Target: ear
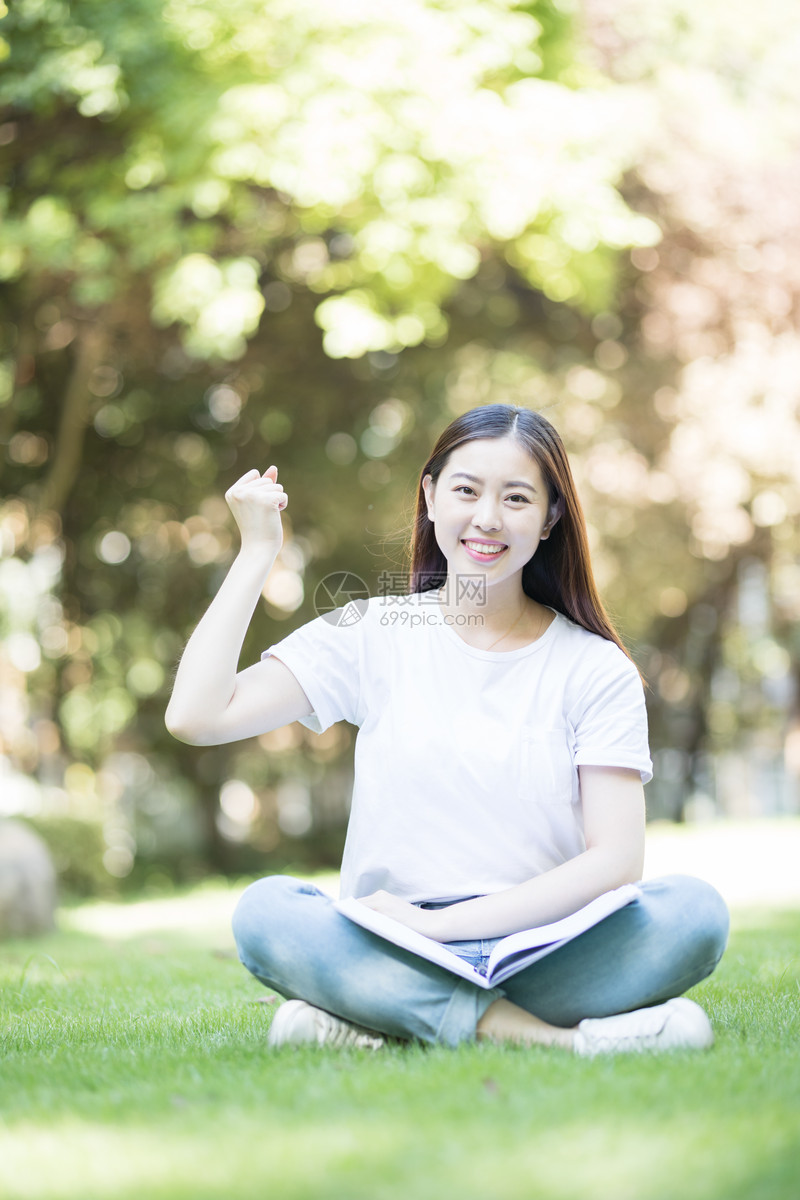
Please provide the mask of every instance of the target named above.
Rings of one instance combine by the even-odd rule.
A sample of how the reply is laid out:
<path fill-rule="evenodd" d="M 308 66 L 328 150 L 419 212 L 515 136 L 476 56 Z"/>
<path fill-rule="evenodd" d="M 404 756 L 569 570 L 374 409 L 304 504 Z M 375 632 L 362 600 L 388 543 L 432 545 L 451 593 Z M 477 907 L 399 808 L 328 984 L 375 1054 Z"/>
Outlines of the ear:
<path fill-rule="evenodd" d="M 556 500 L 549 506 L 548 517 L 541 536 L 539 540 L 543 541 L 548 539 L 553 529 L 560 519 L 564 511 L 564 502 L 562 497 L 558 496 Z"/>
<path fill-rule="evenodd" d="M 426 474 L 422 480 L 422 485 L 425 496 L 427 507 L 427 514 L 430 520 L 434 521 L 434 514 L 433 501 L 435 485 L 430 474 Z"/>

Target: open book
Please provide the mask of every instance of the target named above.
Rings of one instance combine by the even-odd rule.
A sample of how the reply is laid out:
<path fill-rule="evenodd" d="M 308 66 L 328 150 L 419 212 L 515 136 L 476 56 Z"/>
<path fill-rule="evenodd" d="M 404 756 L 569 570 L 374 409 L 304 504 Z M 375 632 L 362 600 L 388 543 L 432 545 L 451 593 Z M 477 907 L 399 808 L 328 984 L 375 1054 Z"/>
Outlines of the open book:
<path fill-rule="evenodd" d="M 493 987 L 520 970 L 554 951 L 641 895 L 637 884 L 627 884 L 601 895 L 576 912 L 556 922 L 509 935 L 500 940 L 491 953 L 485 973 L 459 957 L 446 944 L 431 939 L 351 898 L 335 902 L 335 906 L 344 916 L 388 941 L 434 963 L 486 989 Z"/>

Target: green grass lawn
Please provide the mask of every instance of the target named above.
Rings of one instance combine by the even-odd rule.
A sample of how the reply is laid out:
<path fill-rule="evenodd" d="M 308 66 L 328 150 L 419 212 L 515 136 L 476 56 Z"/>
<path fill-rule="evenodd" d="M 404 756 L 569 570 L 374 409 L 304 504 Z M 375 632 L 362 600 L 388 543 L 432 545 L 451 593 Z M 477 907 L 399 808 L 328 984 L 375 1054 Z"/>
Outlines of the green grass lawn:
<path fill-rule="evenodd" d="M 0 945 L 2 1056 L 0 1060 L 0 1195 L 6 1200 L 94 1200 L 192 1200 L 262 1198 L 291 1200 L 407 1198 L 411 1200 L 578 1200 L 797 1200 L 800 1189 L 800 911 L 736 911 L 730 947 L 716 976 L 690 993 L 710 1011 L 718 1042 L 709 1053 L 584 1061 L 557 1050 L 468 1045 L 455 1049 L 414 1047 L 372 1052 L 264 1048 L 273 1006 L 256 1001 L 266 994 L 235 960 L 226 926 L 233 893 L 218 884 L 170 901 L 113 908 L 93 904 L 65 916 L 63 931 L 41 940 Z"/>

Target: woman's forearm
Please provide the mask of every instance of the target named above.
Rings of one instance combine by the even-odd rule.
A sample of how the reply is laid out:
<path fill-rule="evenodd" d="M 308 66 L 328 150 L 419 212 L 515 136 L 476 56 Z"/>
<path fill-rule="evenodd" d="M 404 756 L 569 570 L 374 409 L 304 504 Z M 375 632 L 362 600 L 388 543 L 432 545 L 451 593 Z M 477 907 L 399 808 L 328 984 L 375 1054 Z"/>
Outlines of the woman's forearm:
<path fill-rule="evenodd" d="M 442 941 L 498 937 L 558 920 L 576 911 L 604 892 L 640 878 L 643 870 L 645 834 L 645 805 L 640 773 L 630 768 L 579 766 L 579 774 L 584 829 L 587 848 L 584 852 L 545 872 L 511 888 L 433 912 L 440 925 L 430 936 Z"/>
<path fill-rule="evenodd" d="M 277 555 L 277 548 L 259 546 L 240 551 L 217 594 L 189 640 L 180 661 L 166 715 L 167 728 L 178 738 L 194 742 L 225 711 L 235 691 L 238 662 L 245 635 L 265 582 Z"/>
<path fill-rule="evenodd" d="M 594 847 L 558 866 L 525 882 L 505 890 L 428 912 L 429 924 L 427 935 L 443 942 L 499 937 L 555 921 L 571 914 L 601 894 L 625 883 L 637 881 L 641 874 L 641 864 L 630 861 L 606 847 Z"/>
<path fill-rule="evenodd" d="M 586 851 L 524 882 L 498 892 L 440 908 L 422 909 L 382 890 L 360 899 L 364 904 L 435 940 L 444 942 L 494 938 L 557 921 L 569 915 L 607 891 L 642 878 L 645 837 L 645 800 L 639 771 L 631 768 L 587 766 L 578 767 Z"/>

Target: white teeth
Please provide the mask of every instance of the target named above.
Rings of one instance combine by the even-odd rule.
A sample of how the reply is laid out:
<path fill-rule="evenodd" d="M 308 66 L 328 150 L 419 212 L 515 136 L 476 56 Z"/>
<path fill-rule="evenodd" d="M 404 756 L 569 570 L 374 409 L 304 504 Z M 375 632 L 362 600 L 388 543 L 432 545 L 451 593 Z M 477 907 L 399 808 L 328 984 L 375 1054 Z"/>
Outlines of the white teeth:
<path fill-rule="evenodd" d="M 465 546 L 476 552 L 484 554 L 497 554 L 503 551 L 507 547 L 503 546 L 491 546 L 475 542 L 465 541 Z"/>

